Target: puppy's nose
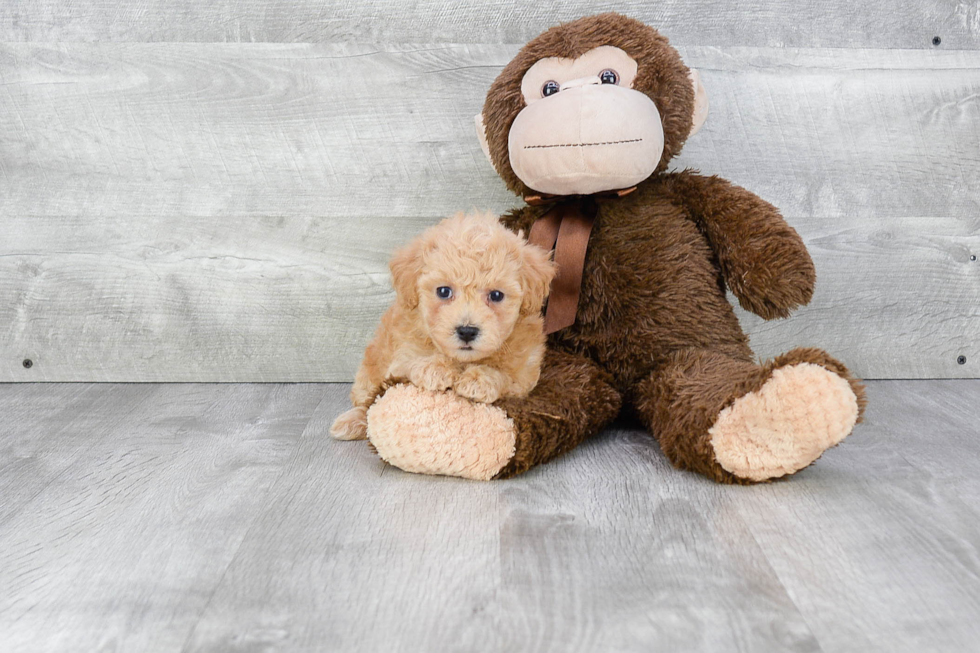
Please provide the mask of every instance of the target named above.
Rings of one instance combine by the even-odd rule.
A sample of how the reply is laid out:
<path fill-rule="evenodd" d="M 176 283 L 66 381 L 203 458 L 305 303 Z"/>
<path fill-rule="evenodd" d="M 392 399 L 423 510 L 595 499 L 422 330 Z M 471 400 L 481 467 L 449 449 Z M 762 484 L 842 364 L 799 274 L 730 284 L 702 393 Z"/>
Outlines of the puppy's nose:
<path fill-rule="evenodd" d="M 475 339 L 479 335 L 480 331 L 479 327 L 468 325 L 463 325 L 456 328 L 457 337 L 464 343 L 469 343 Z"/>

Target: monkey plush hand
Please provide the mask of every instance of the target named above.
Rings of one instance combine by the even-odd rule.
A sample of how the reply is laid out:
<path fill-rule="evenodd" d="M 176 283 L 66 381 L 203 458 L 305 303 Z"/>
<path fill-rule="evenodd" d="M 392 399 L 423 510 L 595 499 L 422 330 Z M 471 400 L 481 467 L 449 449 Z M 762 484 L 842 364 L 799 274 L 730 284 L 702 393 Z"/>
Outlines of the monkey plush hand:
<path fill-rule="evenodd" d="M 760 482 L 796 473 L 846 437 L 860 417 L 865 402 L 863 389 L 843 365 L 819 349 L 796 349 L 759 365 L 724 293 L 727 285 L 744 308 L 768 319 L 783 317 L 811 298 L 816 273 L 803 242 L 772 205 L 723 179 L 667 170 L 667 165 L 705 118 L 707 105 L 702 86 L 662 35 L 644 24 L 616 14 L 602 14 L 554 27 L 528 43 L 493 82 L 477 124 L 484 150 L 507 187 L 529 203 L 504 217 L 505 224 L 554 249 L 559 271 L 551 291 L 545 320 L 551 333 L 539 383 L 528 397 L 483 406 L 448 393 L 430 393 L 407 385 L 390 388 L 368 412 L 368 436 L 382 458 L 408 450 L 418 459 L 414 471 L 482 479 L 510 477 L 571 449 L 599 431 L 629 404 L 673 464 L 727 484 Z"/>

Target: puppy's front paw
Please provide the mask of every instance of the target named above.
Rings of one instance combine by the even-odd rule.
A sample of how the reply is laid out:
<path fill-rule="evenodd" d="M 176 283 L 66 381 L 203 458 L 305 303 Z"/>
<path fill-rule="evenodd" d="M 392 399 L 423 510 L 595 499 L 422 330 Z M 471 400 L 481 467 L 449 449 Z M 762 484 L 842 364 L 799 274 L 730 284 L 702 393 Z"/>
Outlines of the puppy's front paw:
<path fill-rule="evenodd" d="M 454 386 L 454 391 L 459 395 L 477 401 L 485 403 L 492 403 L 499 399 L 506 380 L 499 371 L 484 365 L 474 365 L 469 367 L 462 373 Z"/>
<path fill-rule="evenodd" d="M 456 376 L 455 370 L 445 362 L 435 357 L 429 357 L 416 362 L 412 367 L 409 374 L 409 379 L 413 385 L 429 391 L 436 392 L 447 390 L 453 387 Z"/>
<path fill-rule="evenodd" d="M 330 430 L 331 436 L 339 440 L 362 440 L 367 438 L 367 426 L 366 409 L 362 406 L 356 406 L 339 416 L 334 422 Z"/>

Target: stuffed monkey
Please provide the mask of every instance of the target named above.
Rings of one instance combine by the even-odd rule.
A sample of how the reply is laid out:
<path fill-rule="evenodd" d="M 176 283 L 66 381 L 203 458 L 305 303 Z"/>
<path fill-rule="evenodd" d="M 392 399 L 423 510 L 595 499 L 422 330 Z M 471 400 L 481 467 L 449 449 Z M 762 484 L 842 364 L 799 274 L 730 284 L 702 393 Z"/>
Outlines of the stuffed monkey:
<path fill-rule="evenodd" d="M 812 298 L 815 270 L 802 240 L 770 203 L 720 178 L 666 170 L 669 163 L 705 118 L 707 103 L 696 73 L 687 68 L 665 37 L 649 26 L 617 14 L 601 14 L 554 27 L 529 42 L 493 81 L 477 124 L 484 150 L 507 187 L 528 203 L 501 218 L 505 225 L 554 250 L 558 270 L 545 313 L 548 347 L 538 384 L 528 397 L 481 405 L 447 393 L 430 393 L 402 383 L 386 390 L 368 412 L 368 437 L 382 458 L 405 470 L 478 479 L 508 478 L 570 450 L 628 409 L 641 420 L 673 465 L 724 483 L 754 483 L 790 475 L 807 466 L 849 434 L 865 408 L 864 389 L 842 364 L 818 348 L 795 349 L 759 365 L 725 294 L 726 285 L 744 308 L 766 319 L 782 318 Z"/>

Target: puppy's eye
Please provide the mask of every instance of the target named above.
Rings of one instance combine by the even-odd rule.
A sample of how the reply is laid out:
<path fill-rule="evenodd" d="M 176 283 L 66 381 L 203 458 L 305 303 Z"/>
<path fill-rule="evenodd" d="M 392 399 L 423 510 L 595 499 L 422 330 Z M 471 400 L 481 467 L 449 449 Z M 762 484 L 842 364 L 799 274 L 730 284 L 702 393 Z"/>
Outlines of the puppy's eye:
<path fill-rule="evenodd" d="M 451 288 L 447 286 L 442 286 L 437 288 L 436 289 L 436 295 L 441 299 L 449 299 L 453 296 L 453 292 Z"/>
<path fill-rule="evenodd" d="M 542 88 L 541 92 L 543 97 L 547 97 L 554 94 L 559 92 L 560 88 L 559 84 L 555 80 L 546 81 Z"/>
<path fill-rule="evenodd" d="M 503 301 L 505 296 L 503 292 L 498 290 L 492 290 L 489 294 L 489 298 L 491 302 L 495 302 L 495 303 Z"/>
<path fill-rule="evenodd" d="M 615 71 L 610 69 L 606 69 L 601 72 L 599 76 L 602 84 L 617 84 L 619 79 L 618 75 Z"/>

